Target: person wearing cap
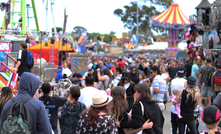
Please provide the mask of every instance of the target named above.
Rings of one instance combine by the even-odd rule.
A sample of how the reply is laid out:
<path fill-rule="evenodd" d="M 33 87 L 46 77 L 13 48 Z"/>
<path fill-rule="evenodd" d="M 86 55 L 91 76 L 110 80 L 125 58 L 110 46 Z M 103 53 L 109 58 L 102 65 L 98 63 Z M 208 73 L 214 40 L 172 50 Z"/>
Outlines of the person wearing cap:
<path fill-rule="evenodd" d="M 182 97 L 181 102 L 181 116 L 183 117 L 182 119 L 178 119 L 179 133 L 180 134 L 184 134 L 186 124 L 190 130 L 190 133 L 193 134 L 197 134 L 197 132 L 194 115 L 194 109 L 196 109 L 198 105 L 199 95 L 197 92 L 196 79 L 195 77 L 191 76 L 189 76 L 187 82 L 187 87 L 183 90 L 178 93 L 178 95 L 173 102 L 173 104 L 174 106 L 181 97 Z"/>
<path fill-rule="evenodd" d="M 211 99 L 214 94 L 214 93 L 211 87 L 211 80 L 209 80 L 208 75 L 209 77 L 210 73 L 212 74 L 216 71 L 215 66 L 214 68 L 211 64 L 212 60 L 209 58 L 205 61 L 207 61 L 207 64 L 202 68 L 201 68 L 199 76 L 198 85 L 199 83 L 199 88 L 201 91 L 201 98 L 206 97 L 209 99 L 209 106 L 211 103 Z M 211 75 L 210 77 L 212 77 Z M 201 86 L 202 84 L 202 88 Z"/>
<path fill-rule="evenodd" d="M 118 132 L 118 131 L 114 118 L 109 114 L 109 110 L 108 105 L 112 100 L 112 97 L 107 95 L 106 91 L 100 90 L 92 97 L 92 103 L 91 107 L 84 112 L 81 116 L 79 120 L 76 132 L 76 134 L 89 133 L 96 133 L 117 134 Z"/>
<path fill-rule="evenodd" d="M 215 107 L 217 106 L 211 105 L 209 106 L 208 106 L 203 109 L 202 116 L 202 120 L 205 125 L 206 125 L 207 131 L 208 132 L 203 132 L 199 134 L 221 134 L 221 130 L 218 130 L 218 124 L 219 124 L 221 119 L 220 118 L 220 112 L 219 108 Z"/>
<path fill-rule="evenodd" d="M 64 70 L 63 68 L 62 75 L 63 79 L 60 79 L 57 84 L 54 88 L 54 96 L 56 96 L 60 97 L 65 98 L 67 99 L 69 96 L 69 89 L 72 85 L 72 82 L 70 80 L 72 73 L 70 69 L 66 68 Z M 60 107 L 58 113 L 58 117 L 60 120 L 61 115 L 61 111 L 62 107 Z M 60 124 L 60 121 L 59 122 Z"/>
<path fill-rule="evenodd" d="M 62 79 L 63 79 L 62 74 L 62 66 L 58 66 L 56 78 L 55 79 L 55 80 L 57 84 L 59 80 Z"/>
<path fill-rule="evenodd" d="M 174 94 L 173 94 L 175 89 L 179 89 L 177 90 L 182 91 L 186 86 L 187 80 L 184 78 L 186 73 L 186 68 L 182 66 L 178 68 L 177 71 L 177 76 L 179 77 L 177 77 L 171 81 L 170 86 L 171 92 L 171 96 L 174 96 Z M 177 118 L 178 120 L 177 112 L 174 105 L 171 105 L 171 122 L 172 132 L 173 134 L 177 134 L 177 129 L 178 125 Z"/>

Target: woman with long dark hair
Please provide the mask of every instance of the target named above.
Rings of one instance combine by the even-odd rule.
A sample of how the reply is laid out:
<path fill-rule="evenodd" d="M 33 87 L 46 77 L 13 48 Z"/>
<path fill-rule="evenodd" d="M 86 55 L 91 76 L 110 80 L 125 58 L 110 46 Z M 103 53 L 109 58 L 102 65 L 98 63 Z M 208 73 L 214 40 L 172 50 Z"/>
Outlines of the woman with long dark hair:
<path fill-rule="evenodd" d="M 101 81 L 101 85 L 100 90 L 105 90 L 105 92 L 107 88 L 109 88 L 110 81 L 112 77 L 112 75 L 109 69 L 107 68 L 103 69 L 103 75 L 101 76 L 100 72 L 100 68 L 98 68 L 97 71 L 98 76 L 98 80 Z"/>
<path fill-rule="evenodd" d="M 92 97 L 92 106 L 84 112 L 83 113 L 79 120 L 77 129 L 76 134 L 87 134 L 91 133 L 96 134 L 100 133 L 111 134 L 117 134 L 118 132 L 115 121 L 111 114 L 110 115 L 108 104 L 112 101 L 112 97 L 107 95 L 106 91 L 100 90 Z"/>
<path fill-rule="evenodd" d="M 126 89 L 126 93 L 127 97 L 126 98 L 128 103 L 128 107 L 126 111 L 129 113 L 132 108 L 132 106 L 134 102 L 134 96 L 133 96 L 135 92 L 134 89 L 135 84 L 133 83 L 135 82 L 131 81 L 130 77 L 128 72 L 123 72 L 122 75 L 119 85 L 120 86 L 124 87 L 125 91 Z"/>
<path fill-rule="evenodd" d="M 4 106 L 7 102 L 13 98 L 13 96 L 12 89 L 9 87 L 3 87 L 1 92 L 0 103 L 0 116 L 2 111 L 2 110 Z"/>
<path fill-rule="evenodd" d="M 43 94 L 43 96 L 38 99 L 41 100 L 45 106 L 48 116 L 49 119 L 53 130 L 55 134 L 58 134 L 57 122 L 58 114 L 58 109 L 59 107 L 64 105 L 64 104 L 67 100 L 68 99 L 57 97 L 50 97 L 51 87 L 51 85 L 47 82 L 46 82 L 42 84 L 42 89 L 41 87 Z"/>
<path fill-rule="evenodd" d="M 77 124 L 79 120 L 81 112 L 85 110 L 86 108 L 85 104 L 82 103 L 78 101 L 78 99 L 80 96 L 80 87 L 75 86 L 71 86 L 73 87 L 70 87 L 70 94 L 68 100 L 64 105 L 62 109 L 61 116 L 61 127 L 60 125 L 61 130 L 61 134 L 73 134 L 75 133 L 77 128 Z"/>
<path fill-rule="evenodd" d="M 139 75 L 137 74 L 139 74 L 136 67 L 134 65 L 131 69 L 130 74 L 130 79 L 136 84 L 140 83 L 139 82 Z"/>
<path fill-rule="evenodd" d="M 155 101 L 152 100 L 150 92 L 150 88 L 148 84 L 144 83 L 142 83 L 137 85 L 136 84 L 134 91 L 135 89 L 135 93 L 134 96 L 135 102 L 133 106 L 132 113 L 132 119 L 126 122 L 116 122 L 118 127 L 125 128 L 132 128 L 136 129 L 142 127 L 143 123 L 145 123 L 146 119 L 154 123 L 153 124 L 152 128 L 148 129 L 144 129 L 143 132 L 147 134 L 162 134 L 163 132 L 163 130 L 164 118 L 160 109 L 158 105 Z"/>
<path fill-rule="evenodd" d="M 128 112 L 127 114 L 126 109 L 128 105 L 128 104 L 126 100 L 126 93 L 124 88 L 120 86 L 118 86 L 116 87 L 111 90 L 111 95 L 113 98 L 113 99 L 110 104 L 110 108 L 112 115 L 115 120 L 120 122 L 124 122 L 128 121 L 130 117 L 128 117 Z M 126 129 L 118 128 L 118 134 L 122 134 L 127 133 L 127 134 L 132 133 L 130 134 L 135 133 L 143 129 L 147 129 L 152 127 L 153 123 L 148 121 L 142 126 L 144 127 L 134 130 L 136 129 Z M 147 127 L 144 126 L 146 123 Z"/>

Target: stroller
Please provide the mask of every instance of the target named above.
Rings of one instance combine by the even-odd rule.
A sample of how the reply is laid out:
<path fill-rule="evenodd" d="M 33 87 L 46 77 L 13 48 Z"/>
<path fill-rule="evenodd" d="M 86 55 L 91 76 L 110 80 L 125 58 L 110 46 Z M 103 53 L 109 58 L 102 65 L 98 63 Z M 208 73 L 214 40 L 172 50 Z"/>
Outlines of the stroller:
<path fill-rule="evenodd" d="M 197 131 L 197 134 L 199 134 L 198 128 L 199 126 L 199 104 L 196 109 L 194 111 L 195 123 Z M 187 124 L 185 129 L 186 133 L 187 134 L 191 134 L 190 131 L 190 130 L 187 126 Z"/>

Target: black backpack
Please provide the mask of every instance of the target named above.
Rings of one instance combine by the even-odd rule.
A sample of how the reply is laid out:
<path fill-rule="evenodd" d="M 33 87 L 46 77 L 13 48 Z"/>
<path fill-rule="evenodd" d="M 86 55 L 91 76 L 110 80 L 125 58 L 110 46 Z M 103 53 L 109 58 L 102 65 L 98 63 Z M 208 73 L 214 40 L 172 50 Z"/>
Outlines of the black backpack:
<path fill-rule="evenodd" d="M 26 97 L 26 98 L 21 101 L 22 102 L 17 102 L 13 97 L 12 102 L 12 103 L 7 109 L 5 112 L 5 116 L 4 114 L 2 121 L 3 119 L 1 126 L 2 124 L 2 128 L 1 133 L 4 134 L 34 134 L 32 130 L 32 121 L 29 110 L 24 104 L 26 102 L 30 99 L 32 99 L 32 97 Z"/>
<path fill-rule="evenodd" d="M 212 67 L 211 68 L 209 71 L 207 78 L 207 86 L 211 87 L 212 83 L 211 82 L 212 76 L 215 71 L 215 69 L 216 68 Z"/>

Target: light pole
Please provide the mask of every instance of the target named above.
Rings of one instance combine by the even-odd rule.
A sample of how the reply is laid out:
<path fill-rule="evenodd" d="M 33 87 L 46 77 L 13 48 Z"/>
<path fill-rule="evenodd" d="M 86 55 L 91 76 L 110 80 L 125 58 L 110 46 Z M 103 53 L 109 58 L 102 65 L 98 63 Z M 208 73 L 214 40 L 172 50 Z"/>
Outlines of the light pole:
<path fill-rule="evenodd" d="M 139 32 L 138 28 L 139 30 L 139 24 L 138 26 L 139 21 L 138 18 L 139 14 L 138 16 L 139 12 L 138 5 L 139 0 L 137 0 L 137 28 L 136 35 L 137 41 L 137 45 L 139 45 L 138 32 Z"/>
<path fill-rule="evenodd" d="M 100 36 L 101 40 L 101 48 L 103 48 L 103 42 L 104 36 L 102 35 Z"/>

